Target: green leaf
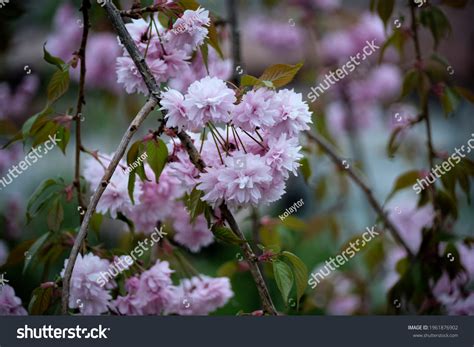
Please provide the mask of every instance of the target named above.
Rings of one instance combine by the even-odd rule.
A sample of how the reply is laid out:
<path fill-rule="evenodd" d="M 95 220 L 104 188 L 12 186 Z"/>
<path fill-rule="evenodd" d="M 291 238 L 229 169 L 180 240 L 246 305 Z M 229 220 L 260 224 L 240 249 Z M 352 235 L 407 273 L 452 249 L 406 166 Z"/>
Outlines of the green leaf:
<path fill-rule="evenodd" d="M 196 10 L 199 6 L 199 3 L 194 0 L 180 0 L 179 3 L 184 9 Z"/>
<path fill-rule="evenodd" d="M 59 231 L 59 230 L 64 218 L 64 211 L 61 202 L 61 200 L 58 196 L 53 202 L 51 207 L 48 213 L 47 219 L 47 223 L 50 230 L 55 232 Z"/>
<path fill-rule="evenodd" d="M 412 69 L 408 71 L 404 78 L 400 99 L 405 97 L 407 96 L 416 88 L 418 80 L 418 76 L 419 74 L 417 70 Z"/>
<path fill-rule="evenodd" d="M 69 87 L 69 70 L 57 70 L 53 75 L 48 85 L 47 91 L 48 105 L 52 104 L 65 94 Z"/>
<path fill-rule="evenodd" d="M 23 138 L 27 138 L 30 134 L 31 132 L 33 133 L 37 131 L 39 126 L 41 126 L 47 120 L 44 118 L 53 113 L 53 111 L 50 107 L 46 107 L 45 109 L 38 113 L 32 116 L 23 124 L 22 129 Z"/>
<path fill-rule="evenodd" d="M 413 186 L 417 181 L 420 177 L 420 173 L 416 170 L 412 170 L 405 173 L 404 173 L 398 177 L 397 178 L 391 191 L 386 200 L 387 201 L 389 201 L 395 194 L 397 192 L 406 188 Z"/>
<path fill-rule="evenodd" d="M 166 14 L 162 12 L 158 12 L 158 20 L 161 25 L 165 28 L 167 28 L 169 24 L 169 20 L 170 20 L 168 16 L 166 16 Z"/>
<path fill-rule="evenodd" d="M 379 65 L 383 62 L 383 57 L 384 59 L 385 52 L 388 48 L 388 47 L 392 46 L 397 50 L 400 55 L 403 55 L 405 42 L 407 41 L 408 37 L 403 31 L 397 30 L 396 30 L 385 42 L 382 47 L 381 50 L 378 60 Z"/>
<path fill-rule="evenodd" d="M 286 305 L 288 300 L 288 296 L 290 292 L 294 282 L 293 273 L 290 267 L 284 262 L 276 259 L 273 263 L 273 270 L 276 283 L 279 290 Z"/>
<path fill-rule="evenodd" d="M 185 203 L 186 206 L 191 218 L 191 222 L 195 223 L 194 222 L 198 216 L 205 212 L 207 205 L 202 199 L 201 199 L 204 194 L 204 193 L 196 188 L 194 188 L 191 193 L 190 195 L 186 196 Z"/>
<path fill-rule="evenodd" d="M 262 82 L 257 78 L 253 76 L 244 74 L 246 75 L 242 75 L 241 80 L 241 86 L 256 86 L 261 84 Z"/>
<path fill-rule="evenodd" d="M 421 24 L 430 30 L 433 36 L 434 40 L 434 46 L 436 50 L 441 39 L 448 36 L 452 29 L 448 19 L 442 10 L 435 6 L 431 6 L 429 7 L 424 7 L 421 12 L 420 16 L 420 20 Z"/>
<path fill-rule="evenodd" d="M 302 173 L 306 183 L 308 183 L 309 178 L 310 178 L 312 173 L 311 171 L 311 167 L 309 161 L 306 157 L 305 157 L 300 160 L 301 167 L 300 165 L 300 170 Z"/>
<path fill-rule="evenodd" d="M 200 46 L 200 49 L 202 57 L 207 73 L 209 74 L 208 61 L 208 46 L 205 44 L 204 44 Z"/>
<path fill-rule="evenodd" d="M 223 241 L 224 243 L 236 245 L 242 244 L 246 242 L 245 240 L 242 240 L 235 235 L 232 231 L 232 230 L 226 227 L 222 226 L 214 225 L 211 229 L 215 237 L 219 240 Z"/>
<path fill-rule="evenodd" d="M 152 140 L 147 142 L 146 150 L 148 163 L 154 172 L 155 174 L 155 180 L 157 184 L 159 182 L 159 178 L 168 160 L 168 152 L 166 144 L 160 139 L 156 141 Z"/>
<path fill-rule="evenodd" d="M 35 147 L 49 140 L 50 137 L 54 137 L 54 136 L 57 132 L 60 126 L 57 122 L 53 121 L 47 121 L 34 133 L 33 138 L 33 140 L 32 147 Z M 59 144 L 59 141 L 55 142 Z"/>
<path fill-rule="evenodd" d="M 395 0 L 379 0 L 377 6 L 377 12 L 384 23 L 385 27 L 392 14 L 394 8 Z"/>
<path fill-rule="evenodd" d="M 127 166 L 132 169 L 129 173 L 128 188 L 128 192 L 133 205 L 134 203 L 134 198 L 133 198 L 135 186 L 136 176 L 137 173 L 142 180 L 148 180 L 144 171 L 143 165 L 139 165 L 135 168 L 131 168 L 133 163 L 137 162 L 139 156 L 141 155 L 140 152 L 143 147 L 141 141 L 137 141 L 131 145 L 127 153 Z"/>
<path fill-rule="evenodd" d="M 445 115 L 447 117 L 455 111 L 455 110 L 458 106 L 461 100 L 461 96 L 456 92 L 456 90 L 448 86 L 447 85 L 444 89 L 443 93 L 440 97 L 441 104 Z"/>
<path fill-rule="evenodd" d="M 442 190 L 438 190 L 435 199 L 436 197 L 436 202 L 440 208 L 442 212 L 446 215 L 452 215 L 456 220 L 458 216 L 457 200 L 453 199 L 453 197 L 448 193 Z"/>
<path fill-rule="evenodd" d="M 396 141 L 400 138 L 399 137 L 398 135 L 402 132 L 403 128 L 401 127 L 396 127 L 392 132 L 390 136 L 389 140 L 387 144 L 386 151 L 389 158 L 393 158 L 394 156 L 401 144 L 401 141 Z"/>
<path fill-rule="evenodd" d="M 24 267 L 23 269 L 23 273 L 25 273 L 28 267 L 32 260 L 36 255 L 39 250 L 43 245 L 52 233 L 48 232 L 47 232 L 40 237 L 36 240 L 28 251 L 28 255 L 25 259 Z"/>
<path fill-rule="evenodd" d="M 44 315 L 51 304 L 53 297 L 53 287 L 45 288 L 39 287 L 34 290 L 32 294 L 32 298 L 29 304 L 28 309 L 30 315 Z"/>
<path fill-rule="evenodd" d="M 275 253 L 279 253 L 281 249 L 281 243 L 282 243 L 280 235 L 277 228 L 276 229 L 276 225 L 266 225 L 261 227 L 259 231 L 260 239 L 265 248 L 270 249 Z"/>
<path fill-rule="evenodd" d="M 69 129 L 65 127 L 61 126 L 58 130 L 56 134 L 57 134 L 57 144 L 59 148 L 60 148 L 64 155 L 66 155 L 66 149 L 70 139 L 70 129 Z"/>
<path fill-rule="evenodd" d="M 68 64 L 67 64 L 61 59 L 50 54 L 46 49 L 46 44 L 44 44 L 43 47 L 44 54 L 43 59 L 47 62 L 51 64 L 56 66 L 59 70 L 65 70 L 68 68 Z"/>
<path fill-rule="evenodd" d="M 456 89 L 454 90 L 464 98 L 469 101 L 469 102 L 474 103 L 474 93 L 467 89 L 462 87 L 457 86 L 453 88 Z"/>
<path fill-rule="evenodd" d="M 308 270 L 306 266 L 302 260 L 294 254 L 285 250 L 281 255 L 290 261 L 295 279 L 297 296 L 297 305 L 299 305 L 299 301 L 304 294 L 307 286 L 308 276 Z"/>
<path fill-rule="evenodd" d="M 136 175 L 134 172 L 130 172 L 132 173 L 129 173 L 128 181 L 128 185 L 127 187 L 129 196 L 133 205 L 135 204 L 134 199 L 134 192 L 136 179 Z"/>
<path fill-rule="evenodd" d="M 304 64 L 300 63 L 295 65 L 279 64 L 273 65 L 267 68 L 264 72 L 259 79 L 262 81 L 268 81 L 272 82 L 276 89 L 284 86 L 290 83 L 294 78 L 303 65 Z"/>
<path fill-rule="evenodd" d="M 215 26 L 213 22 L 212 21 L 210 25 L 208 28 L 208 40 L 207 40 L 210 46 L 214 48 L 221 59 L 224 59 L 224 56 L 220 46 L 219 41 L 218 34 Z"/>
<path fill-rule="evenodd" d="M 58 182 L 53 179 L 47 179 L 41 183 L 31 196 L 28 202 L 27 207 L 27 223 L 31 220 L 32 215 L 38 211 L 38 207 L 35 212 L 33 209 L 33 205 L 41 205 L 44 201 L 49 202 L 48 197 L 45 197 L 44 194 L 49 188 L 54 187 L 58 188 L 59 185 Z"/>
<path fill-rule="evenodd" d="M 294 216 L 287 216 L 282 222 L 283 225 L 288 228 L 294 231 L 304 231 L 306 228 L 306 223 L 300 219 Z"/>
<path fill-rule="evenodd" d="M 217 276 L 220 277 L 232 277 L 238 270 L 238 266 L 236 262 L 234 261 L 229 261 L 227 262 L 226 262 L 218 268 L 217 272 Z"/>
<path fill-rule="evenodd" d="M 90 225 L 91 230 L 93 230 L 96 234 L 99 238 L 100 230 L 103 220 L 103 215 L 99 213 L 94 213 L 91 218 Z"/>

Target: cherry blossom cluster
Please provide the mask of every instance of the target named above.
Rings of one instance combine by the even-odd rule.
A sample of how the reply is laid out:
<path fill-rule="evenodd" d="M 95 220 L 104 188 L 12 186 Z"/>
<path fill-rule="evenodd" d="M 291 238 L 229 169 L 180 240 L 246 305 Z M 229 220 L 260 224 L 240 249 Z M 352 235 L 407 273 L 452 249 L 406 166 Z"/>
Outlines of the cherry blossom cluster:
<path fill-rule="evenodd" d="M 179 88 L 186 87 L 198 77 L 203 77 L 205 69 L 200 52 L 194 60 L 198 63 L 191 63 L 191 59 L 195 52 L 208 36 L 210 21 L 209 12 L 201 7 L 196 10 L 187 10 L 176 20 L 171 28 L 163 28 L 156 16 L 146 20 L 142 19 L 134 20 L 126 26 L 134 42 L 145 60 L 157 82 L 169 82 Z M 146 95 L 148 91 L 142 77 L 128 53 L 124 47 L 122 56 L 117 59 L 117 71 L 118 83 L 122 84 L 128 93 L 142 93 Z M 217 62 L 215 49 L 209 49 L 208 69 L 210 74 L 227 78 L 230 74 L 230 65 L 229 61 Z"/>
<path fill-rule="evenodd" d="M 179 285 L 174 286 L 171 277 L 172 272 L 167 261 L 158 261 L 149 269 L 126 280 L 125 288 L 128 295 L 118 297 L 113 301 L 111 291 L 118 286 L 112 280 L 103 287 L 98 284 L 97 280 L 103 272 L 107 271 L 110 265 L 109 261 L 90 253 L 83 256 L 79 254 L 72 275 L 69 308 L 78 309 L 82 315 L 98 315 L 110 312 L 114 312 L 121 315 L 157 315 L 168 314 L 191 315 L 206 315 L 225 305 L 234 294 L 231 289 L 229 278 L 212 278 L 202 275 L 181 281 Z M 4 300 L 8 300 L 10 309 L 18 314 L 26 314 L 18 305 L 19 299 L 15 299 L 14 293 L 6 292 Z M 64 275 L 64 270 L 60 275 Z M 3 307 L 7 307 L 6 303 Z"/>
<path fill-rule="evenodd" d="M 193 167 L 182 148 L 175 149 L 174 156 L 175 160 L 170 166 L 182 174 L 176 176 L 186 188 L 190 189 L 197 184 L 197 188 L 204 192 L 203 200 L 215 208 L 224 201 L 232 208 L 264 205 L 276 201 L 284 194 L 286 183 L 290 173 L 296 174 L 302 154 L 297 135 L 302 131 L 308 130 L 311 117 L 308 105 L 302 100 L 302 95 L 291 90 L 285 89 L 279 91 L 263 88 L 252 90 L 243 95 L 238 103 L 236 92 L 220 79 L 208 76 L 190 85 L 185 95 L 175 89 L 169 89 L 162 93 L 162 110 L 166 111 L 167 125 L 180 129 L 199 131 L 203 130 L 201 137 L 195 133 L 191 134 L 196 146 L 201 148 L 201 155 L 207 166 L 206 172 L 199 174 Z M 205 137 L 205 129 L 209 130 Z"/>
<path fill-rule="evenodd" d="M 214 241 L 213 235 L 208 226 L 207 222 L 203 216 L 199 216 L 192 224 L 189 214 L 181 200 L 186 190 L 177 178 L 180 174 L 170 165 L 166 166 L 160 176 L 159 183 L 156 183 L 154 173 L 146 162 L 145 164 L 145 172 L 150 181 L 136 181 L 134 189 L 134 205 L 129 195 L 128 188 L 129 175 L 122 170 L 116 170 L 97 206 L 97 212 L 104 214 L 109 213 L 112 218 L 117 218 L 117 214 L 121 213 L 133 222 L 136 230 L 148 235 L 152 233 L 158 222 L 171 221 L 174 231 L 174 240 L 181 245 L 186 247 L 194 253 L 209 245 Z M 105 171 L 104 167 L 110 163 L 111 156 L 100 154 L 98 160 L 89 157 L 85 162 L 84 169 L 84 176 L 92 188 L 99 186 Z M 125 161 L 121 161 L 120 166 L 126 167 Z"/>

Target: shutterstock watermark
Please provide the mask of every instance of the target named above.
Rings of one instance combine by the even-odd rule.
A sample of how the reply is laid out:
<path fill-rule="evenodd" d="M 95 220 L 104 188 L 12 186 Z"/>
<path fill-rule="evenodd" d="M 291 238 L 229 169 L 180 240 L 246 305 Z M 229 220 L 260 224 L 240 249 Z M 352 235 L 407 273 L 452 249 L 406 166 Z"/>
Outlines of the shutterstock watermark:
<path fill-rule="evenodd" d="M 375 39 L 370 42 L 367 39 L 366 46 L 363 47 L 362 52 L 357 53 L 355 56 L 351 56 L 349 61 L 347 62 L 335 71 L 331 71 L 330 73 L 325 75 L 324 84 L 321 82 L 316 86 L 311 87 L 311 92 L 307 96 L 311 102 L 315 102 L 321 95 L 333 85 L 348 76 L 352 72 L 360 65 L 361 61 L 364 61 L 376 51 L 381 47 L 375 45 Z"/>
<path fill-rule="evenodd" d="M 101 271 L 100 276 L 96 281 L 103 288 L 108 282 L 112 280 L 121 273 L 131 267 L 137 259 L 141 257 L 147 251 L 161 240 L 167 233 L 163 231 L 163 226 L 159 230 L 156 228 L 149 238 L 148 238 L 143 241 L 138 241 L 138 245 L 131 251 L 130 255 L 120 256 L 122 257 L 116 257 L 113 263 L 109 267 L 108 271 L 106 272 Z"/>
<path fill-rule="evenodd" d="M 41 154 L 45 155 L 57 145 L 57 141 L 58 142 L 62 141 L 60 139 L 56 139 L 56 134 L 53 136 L 55 137 L 49 136 L 49 140 L 38 146 L 32 149 L 30 153 L 21 161 L 17 165 L 13 165 L 13 167 L 8 170 L 8 174 L 0 179 L 0 191 L 7 186 L 12 183 L 13 179 L 17 178 L 33 164 L 43 157 Z M 46 150 L 42 154 L 43 145 Z M 48 145 L 50 143 L 51 147 Z"/>
<path fill-rule="evenodd" d="M 282 221 L 290 215 L 296 212 L 300 208 L 304 205 L 304 203 L 303 199 L 300 199 L 300 200 L 296 202 L 291 206 L 285 210 L 285 211 L 282 215 L 278 215 L 281 220 Z"/>
<path fill-rule="evenodd" d="M 355 256 L 356 252 L 358 252 L 367 245 L 367 243 L 380 234 L 376 230 L 376 226 L 372 226 L 371 228 L 367 227 L 367 231 L 362 234 L 362 238 L 357 238 L 354 242 L 350 240 L 350 246 L 344 250 L 334 258 L 330 257 L 330 259 L 326 261 L 324 266 L 323 266 L 317 271 L 312 273 L 311 277 L 308 281 L 308 285 L 313 289 L 320 283 L 320 281 L 330 275 L 331 271 L 335 271 L 339 266 L 343 266 L 347 261 Z M 324 268 L 326 272 L 323 271 Z"/>
<path fill-rule="evenodd" d="M 109 337 L 105 334 L 112 329 L 108 328 L 105 328 L 100 325 L 96 328 L 81 328 L 79 324 L 74 328 L 54 328 L 50 325 L 46 326 L 30 328 L 27 324 L 23 327 L 17 329 L 17 339 L 87 339 L 106 339 Z"/>
<path fill-rule="evenodd" d="M 437 164 L 435 168 L 431 168 L 430 173 L 421 179 L 417 179 L 417 183 L 413 185 L 413 189 L 415 190 L 416 194 L 420 194 L 424 189 L 435 182 L 435 180 L 450 171 L 456 165 L 461 161 L 461 156 L 463 159 L 466 155 L 464 154 L 465 150 L 468 155 L 474 148 L 474 132 L 470 138 L 467 142 L 467 149 L 466 145 L 462 145 L 460 149 L 456 147 L 455 149 L 455 153 L 452 153 L 450 157 L 441 164 L 442 165 Z"/>

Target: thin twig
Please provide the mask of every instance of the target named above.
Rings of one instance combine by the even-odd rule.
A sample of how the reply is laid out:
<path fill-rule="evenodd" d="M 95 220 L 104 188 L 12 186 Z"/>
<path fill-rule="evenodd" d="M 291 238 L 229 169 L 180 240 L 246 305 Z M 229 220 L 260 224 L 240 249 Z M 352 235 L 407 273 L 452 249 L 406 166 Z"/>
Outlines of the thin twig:
<path fill-rule="evenodd" d="M 135 19 L 141 18 L 144 13 L 149 13 L 158 12 L 162 7 L 162 5 L 154 4 L 156 5 L 152 5 L 141 8 L 133 8 L 130 10 L 124 10 L 119 12 L 121 17 L 127 17 Z"/>
<path fill-rule="evenodd" d="M 422 91 L 421 88 L 422 79 L 420 79 L 420 98 L 422 102 L 422 113 L 425 120 L 427 136 L 428 155 L 428 159 L 430 167 L 434 168 L 434 162 L 435 152 L 433 144 L 432 134 L 431 127 L 431 122 L 429 112 L 428 97 L 423 98 L 421 94 Z M 415 48 L 415 53 L 417 62 L 421 67 L 422 59 L 420 41 L 418 33 L 418 26 L 416 17 L 415 4 L 413 1 L 410 1 L 411 24 L 412 28 L 413 40 Z"/>
<path fill-rule="evenodd" d="M 241 55 L 240 38 L 238 18 L 238 8 L 237 4 L 238 0 L 227 0 L 228 13 L 229 19 L 229 23 L 231 28 L 232 46 L 232 55 L 234 67 L 232 81 L 234 84 L 238 84 L 239 80 L 239 74 L 237 70 L 241 65 Z"/>
<path fill-rule="evenodd" d="M 77 55 L 80 60 L 80 68 L 79 91 L 77 101 L 76 112 L 74 117 L 75 121 L 75 136 L 76 140 L 75 149 L 75 167 L 74 180 L 73 184 L 77 192 L 78 205 L 81 209 L 85 209 L 85 205 L 81 190 L 80 173 L 80 161 L 82 144 L 81 133 L 81 123 L 82 109 L 85 102 L 85 88 L 86 66 L 86 50 L 90 25 L 89 20 L 89 10 L 91 5 L 89 0 L 83 0 L 82 3 L 81 10 L 83 14 L 83 23 L 84 23 L 80 48 L 78 49 Z M 79 214 L 81 224 L 83 220 L 83 215 Z"/>
<path fill-rule="evenodd" d="M 359 173 L 355 171 L 351 166 L 347 167 L 343 165 L 343 159 L 337 154 L 335 149 L 322 137 L 316 133 L 306 132 L 306 136 L 311 140 L 318 144 L 321 149 L 327 154 L 337 166 L 343 168 L 354 182 L 354 183 L 360 187 L 366 196 L 370 204 L 381 219 L 394 238 L 405 250 L 408 256 L 412 259 L 414 258 L 414 254 L 402 238 L 400 233 L 394 224 L 390 220 L 387 214 L 383 209 L 379 202 L 376 200 L 372 191 L 362 178 Z"/>

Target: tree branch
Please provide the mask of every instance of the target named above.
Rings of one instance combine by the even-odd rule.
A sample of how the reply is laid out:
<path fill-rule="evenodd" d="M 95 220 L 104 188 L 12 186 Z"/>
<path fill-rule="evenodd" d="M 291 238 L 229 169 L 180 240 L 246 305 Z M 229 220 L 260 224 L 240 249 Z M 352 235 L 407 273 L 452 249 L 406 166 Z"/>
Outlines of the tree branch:
<path fill-rule="evenodd" d="M 375 198 L 373 192 L 356 171 L 351 167 L 346 168 L 343 164 L 343 159 L 337 154 L 335 149 L 322 137 L 318 134 L 309 132 L 305 132 L 308 138 L 318 144 L 323 151 L 330 157 L 335 164 L 345 170 L 356 185 L 360 187 L 366 196 L 370 204 L 382 220 L 387 229 L 388 229 L 396 241 L 403 247 L 410 258 L 413 259 L 414 255 L 411 250 L 402 238 L 401 239 L 400 233 L 393 223 L 389 219 L 386 212 L 384 211 L 382 207 Z"/>
<path fill-rule="evenodd" d="M 141 74 L 148 89 L 151 95 L 158 101 L 160 93 L 160 90 L 157 83 L 150 70 L 143 55 L 139 52 L 122 19 L 118 10 L 111 1 L 107 1 L 105 7 L 104 7 L 111 22 L 121 42 L 124 46 Z"/>
<path fill-rule="evenodd" d="M 86 50 L 90 25 L 89 20 L 89 10 L 91 5 L 89 0 L 83 0 L 81 8 L 83 15 L 83 24 L 84 22 L 81 44 L 76 56 L 80 59 L 80 70 L 79 91 L 77 101 L 76 112 L 74 118 L 76 127 L 75 128 L 75 136 L 76 140 L 75 153 L 75 167 L 74 180 L 73 184 L 77 191 L 78 205 L 80 208 L 84 209 L 85 205 L 81 190 L 80 173 L 80 161 L 82 144 L 81 135 L 81 122 L 82 108 L 85 103 L 85 95 L 84 91 L 85 87 L 86 65 Z M 83 214 L 79 214 L 81 224 L 83 220 Z"/>
<path fill-rule="evenodd" d="M 148 13 L 149 12 L 151 13 L 159 11 L 162 7 L 162 5 L 154 4 L 156 5 L 152 5 L 141 8 L 133 8 L 129 10 L 126 10 L 120 11 L 120 16 L 125 17 L 127 17 L 135 19 L 141 18 L 144 13 Z"/>
<path fill-rule="evenodd" d="M 110 181 L 134 134 L 146 118 L 154 109 L 157 106 L 158 102 L 155 98 L 150 98 L 138 113 L 130 125 L 127 131 L 124 135 L 114 155 L 103 176 L 99 185 L 96 189 L 89 204 L 79 231 L 77 235 L 67 264 L 63 281 L 62 304 L 62 313 L 67 315 L 69 297 L 70 281 L 73 270 L 81 244 L 85 237 L 86 236 L 89 224 L 99 201 Z"/>
<path fill-rule="evenodd" d="M 62 313 L 67 314 L 69 298 L 70 285 L 70 281 L 80 247 L 87 234 L 89 223 L 99 201 L 125 152 L 132 137 L 146 118 L 158 104 L 159 89 L 155 80 L 151 74 L 145 60 L 136 48 L 134 51 L 129 51 L 130 56 L 141 73 L 148 88 L 151 94 L 150 98 L 134 118 L 127 131 L 123 136 L 121 141 L 102 179 L 101 183 L 93 195 L 89 204 L 80 228 L 71 251 L 63 280 L 62 303 Z M 105 3 L 105 9 L 116 31 L 125 47 L 135 46 L 133 41 L 124 24 L 116 7 L 110 0 Z"/>
<path fill-rule="evenodd" d="M 228 13 L 229 19 L 229 23 L 231 28 L 232 46 L 232 54 L 234 67 L 232 81 L 234 84 L 238 84 L 239 78 L 238 67 L 241 66 L 241 56 L 240 37 L 238 19 L 238 11 L 237 0 L 227 0 Z"/>

